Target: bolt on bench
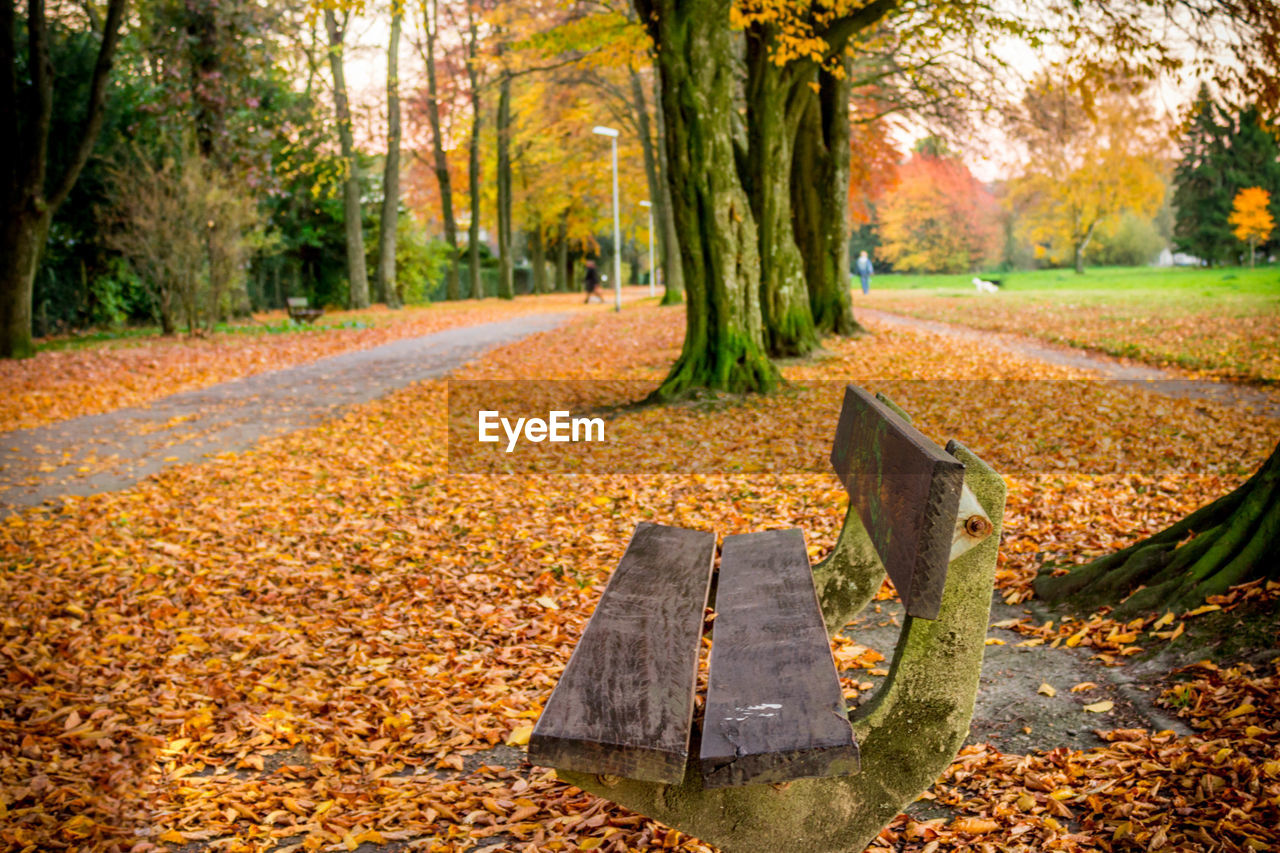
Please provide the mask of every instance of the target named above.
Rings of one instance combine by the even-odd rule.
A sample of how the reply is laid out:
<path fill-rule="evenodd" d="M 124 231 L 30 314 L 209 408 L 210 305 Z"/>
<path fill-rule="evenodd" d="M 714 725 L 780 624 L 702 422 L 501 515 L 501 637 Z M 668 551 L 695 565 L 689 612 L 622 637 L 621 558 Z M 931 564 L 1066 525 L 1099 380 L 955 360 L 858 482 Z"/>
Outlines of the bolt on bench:
<path fill-rule="evenodd" d="M 954 757 L 968 731 L 982 658 L 1005 493 L 1001 477 L 954 440 L 943 450 L 919 432 L 895 404 L 849 385 L 830 458 L 850 497 L 849 510 L 832 555 L 811 569 L 800 529 L 725 536 L 719 572 L 714 574 L 715 534 L 647 523 L 639 524 L 529 740 L 529 761 L 556 769 L 564 780 L 729 850 L 862 850 L 900 809 L 928 788 Z M 908 612 L 887 679 L 874 698 L 849 715 L 828 640 L 873 598 L 887 570 Z M 708 600 L 715 609 L 705 709 L 700 727 L 693 721 L 699 655 Z"/>

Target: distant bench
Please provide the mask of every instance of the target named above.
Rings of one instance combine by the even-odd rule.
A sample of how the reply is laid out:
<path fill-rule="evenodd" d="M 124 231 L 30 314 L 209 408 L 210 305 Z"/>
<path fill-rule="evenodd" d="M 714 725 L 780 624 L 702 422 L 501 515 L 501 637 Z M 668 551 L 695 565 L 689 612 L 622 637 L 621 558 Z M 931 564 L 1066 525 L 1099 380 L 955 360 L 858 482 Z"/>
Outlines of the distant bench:
<path fill-rule="evenodd" d="M 824 615 L 802 532 L 797 528 L 725 536 L 719 571 L 713 572 L 716 534 L 641 522 L 529 739 L 529 761 L 571 772 L 592 774 L 609 788 L 622 779 L 673 785 L 685 781 L 691 742 L 700 743 L 695 770 L 701 781 L 684 783 L 692 791 L 858 774 L 861 761 L 828 638 L 828 623 L 841 614 Z M 846 529 L 860 522 L 881 564 L 873 586 L 887 570 L 911 618 L 938 618 L 950 562 L 990 536 L 994 526 L 966 485 L 965 464 L 918 431 L 895 405 L 851 385 L 847 388 L 830 457 L 851 498 Z M 708 600 L 714 608 L 708 682 L 700 737 L 694 718 L 698 662 Z M 672 815 L 649 815 L 670 822 Z"/>
<path fill-rule="evenodd" d="M 287 305 L 289 317 L 295 321 L 308 323 L 319 317 L 324 313 L 323 309 L 317 308 L 309 308 L 307 298 L 303 297 L 291 297 L 287 299 Z"/>

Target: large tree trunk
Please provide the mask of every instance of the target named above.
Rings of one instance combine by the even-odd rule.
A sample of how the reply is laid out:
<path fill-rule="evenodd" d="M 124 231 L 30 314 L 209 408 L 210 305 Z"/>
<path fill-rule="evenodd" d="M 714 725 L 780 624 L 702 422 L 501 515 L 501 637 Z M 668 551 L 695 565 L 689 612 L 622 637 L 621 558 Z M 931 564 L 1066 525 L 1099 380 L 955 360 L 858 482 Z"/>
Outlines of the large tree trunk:
<path fill-rule="evenodd" d="M 326 8 L 324 14 L 330 49 L 329 58 L 333 77 L 335 110 L 341 151 L 346 171 L 343 187 L 344 203 L 344 222 L 349 285 L 349 306 L 356 309 L 369 307 L 369 293 L 363 237 L 360 177 L 359 163 L 353 140 L 351 116 L 345 81 L 343 53 L 345 33 L 345 22 L 340 26 L 333 8 Z"/>
<path fill-rule="evenodd" d="M 435 173 L 440 193 L 445 236 L 450 252 L 446 283 L 446 299 L 459 300 L 461 293 L 457 225 L 453 208 L 453 198 L 451 177 L 441 131 L 438 88 L 435 63 L 435 47 L 438 36 L 438 8 L 436 0 L 430 0 L 424 7 L 426 38 L 426 60 L 428 80 L 428 93 L 427 108 L 432 134 Z"/>
<path fill-rule="evenodd" d="M 42 213 L 29 209 L 25 210 L 6 209 L 3 214 L 4 222 L 0 229 L 0 257 L 6 261 L 0 268 L 0 358 L 23 358 L 33 355 L 31 312 L 34 280 L 52 217 L 47 209 Z"/>
<path fill-rule="evenodd" d="M 661 96 L 661 74 L 655 66 L 653 78 L 657 138 L 657 158 L 659 197 L 653 200 L 656 229 L 658 233 L 661 271 L 664 289 L 661 305 L 676 305 L 683 301 L 684 286 L 678 235 L 675 230 L 665 140 L 666 135 Z"/>
<path fill-rule="evenodd" d="M 470 88 L 470 99 L 472 110 L 472 124 L 469 145 L 469 187 L 471 220 L 468 227 L 469 245 L 469 259 L 470 297 L 481 300 L 485 295 L 481 277 L 479 247 L 480 213 L 480 136 L 482 120 L 479 83 L 478 29 L 472 0 L 467 1 L 468 33 L 468 55 L 467 70 Z"/>
<path fill-rule="evenodd" d="M 780 378 L 765 352 L 759 298 L 760 267 L 756 227 L 749 200 L 737 172 L 733 132 L 735 64 L 729 16 L 730 0 L 636 0 L 636 9 L 653 34 L 662 81 L 662 107 L 666 120 L 666 147 L 676 228 L 681 235 L 681 258 L 687 294 L 686 334 L 681 355 L 653 397 L 666 400 L 701 386 L 738 392 L 771 390 Z"/>
<path fill-rule="evenodd" d="M 67 197 L 92 152 L 103 118 L 109 79 L 127 0 L 110 0 L 85 107 L 72 152 L 60 175 L 48 174 L 48 144 L 53 115 L 54 71 L 50 58 L 44 2 L 29 2 L 26 23 L 28 59 L 25 77 L 19 81 L 15 35 L 15 2 L 0 3 L 0 115 L 9 116 L 4 132 L 0 133 L 0 216 L 5 217 L 0 229 L 0 358 L 24 358 L 34 354 L 31 325 L 33 285 L 54 213 Z M 14 120 L 20 108 L 31 109 L 21 138 L 17 135 Z"/>
<path fill-rule="evenodd" d="M 747 31 L 747 121 L 749 136 L 750 193 L 758 230 L 761 273 L 761 303 L 768 354 L 777 357 L 803 356 L 817 347 L 817 337 L 810 308 L 803 260 L 795 241 L 791 205 L 791 170 L 793 145 L 802 108 L 809 95 L 808 84 L 812 75 L 776 65 L 772 56 L 773 40 L 771 27 L 757 25 Z"/>
<path fill-rule="evenodd" d="M 848 60 L 845 60 L 845 76 L 840 77 L 824 71 L 819 73 L 819 94 L 809 99 L 797 133 L 791 176 L 795 239 L 804 262 L 811 312 L 817 333 L 847 335 L 866 331 L 854 319 L 850 297 L 847 219 L 850 166 L 850 129 L 848 112 L 851 86 Z"/>
<path fill-rule="evenodd" d="M 399 211 L 399 171 L 401 128 L 400 108 L 398 90 L 398 53 L 404 7 L 403 0 L 392 0 L 392 12 L 391 29 L 388 46 L 387 96 L 388 100 L 388 133 L 386 157 L 384 167 L 384 194 L 380 222 L 378 259 L 375 276 L 376 291 L 389 308 L 400 308 L 400 302 L 396 285 L 396 242 Z"/>
<path fill-rule="evenodd" d="M 499 279 L 498 296 L 504 299 L 514 299 L 512 244 L 512 176 L 510 152 L 511 101 L 511 75 L 504 69 L 501 73 L 496 123 L 497 149 L 497 203 L 499 258 Z"/>
<path fill-rule="evenodd" d="M 1260 577 L 1280 578 L 1280 443 L 1259 470 L 1237 490 L 1200 509 L 1160 533 L 1120 551 L 1063 573 L 1055 566 L 1044 566 L 1034 585 L 1037 595 L 1051 603 L 1062 603 L 1079 612 L 1087 612 L 1105 604 L 1116 605 L 1114 615 L 1123 618 L 1137 612 L 1159 609 L 1180 612 L 1202 604 L 1207 596 L 1224 593 L 1229 587 Z"/>

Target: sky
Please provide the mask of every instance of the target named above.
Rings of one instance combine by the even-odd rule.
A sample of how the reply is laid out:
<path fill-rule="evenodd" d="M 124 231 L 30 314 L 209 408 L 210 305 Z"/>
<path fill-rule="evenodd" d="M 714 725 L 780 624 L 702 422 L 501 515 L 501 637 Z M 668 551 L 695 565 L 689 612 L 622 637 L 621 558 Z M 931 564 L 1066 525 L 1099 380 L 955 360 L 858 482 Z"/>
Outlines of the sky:
<path fill-rule="evenodd" d="M 353 109 L 357 111 L 356 132 L 365 142 L 381 146 L 385 124 L 385 101 L 386 49 L 390 28 L 389 17 L 383 12 L 365 14 L 355 19 L 349 29 L 346 53 L 346 72 Z M 1019 155 L 994 117 L 989 119 L 977 121 L 972 139 L 960 140 L 960 154 L 978 180 L 990 183 L 1017 173 Z M 996 52 L 1010 70 L 1006 85 L 1016 87 L 1057 56 L 1051 49 L 1032 49 L 1024 40 L 1005 39 L 997 45 Z M 399 57 L 402 96 L 423 81 L 422 60 L 413 42 L 421 35 L 421 15 L 411 13 L 405 19 Z M 1164 79 L 1149 93 L 1158 115 L 1180 116 L 1195 96 L 1199 83 L 1193 79 L 1179 81 Z M 892 137 L 904 153 L 930 132 L 929 128 L 910 120 L 895 122 Z"/>

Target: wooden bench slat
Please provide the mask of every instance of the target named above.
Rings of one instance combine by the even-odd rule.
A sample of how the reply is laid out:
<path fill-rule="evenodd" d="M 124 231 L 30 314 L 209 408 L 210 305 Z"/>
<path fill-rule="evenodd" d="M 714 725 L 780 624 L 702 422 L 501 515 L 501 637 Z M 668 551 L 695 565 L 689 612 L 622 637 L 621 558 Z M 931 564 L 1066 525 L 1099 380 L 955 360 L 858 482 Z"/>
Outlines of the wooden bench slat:
<path fill-rule="evenodd" d="M 885 405 L 858 387 L 848 385 L 830 458 L 910 616 L 935 620 L 940 607 L 963 482 L 964 465 Z"/>
<path fill-rule="evenodd" d="M 840 776 L 858 772 L 859 758 L 813 582 L 803 534 L 798 528 L 729 536 L 724 541 L 717 589 L 708 692 L 699 761 L 707 788 L 782 781 L 813 776 Z"/>
<path fill-rule="evenodd" d="M 715 534 L 640 522 L 529 740 L 529 759 L 538 765 L 659 782 L 678 783 L 683 777 L 688 758 L 698 658 L 715 549 Z"/>

